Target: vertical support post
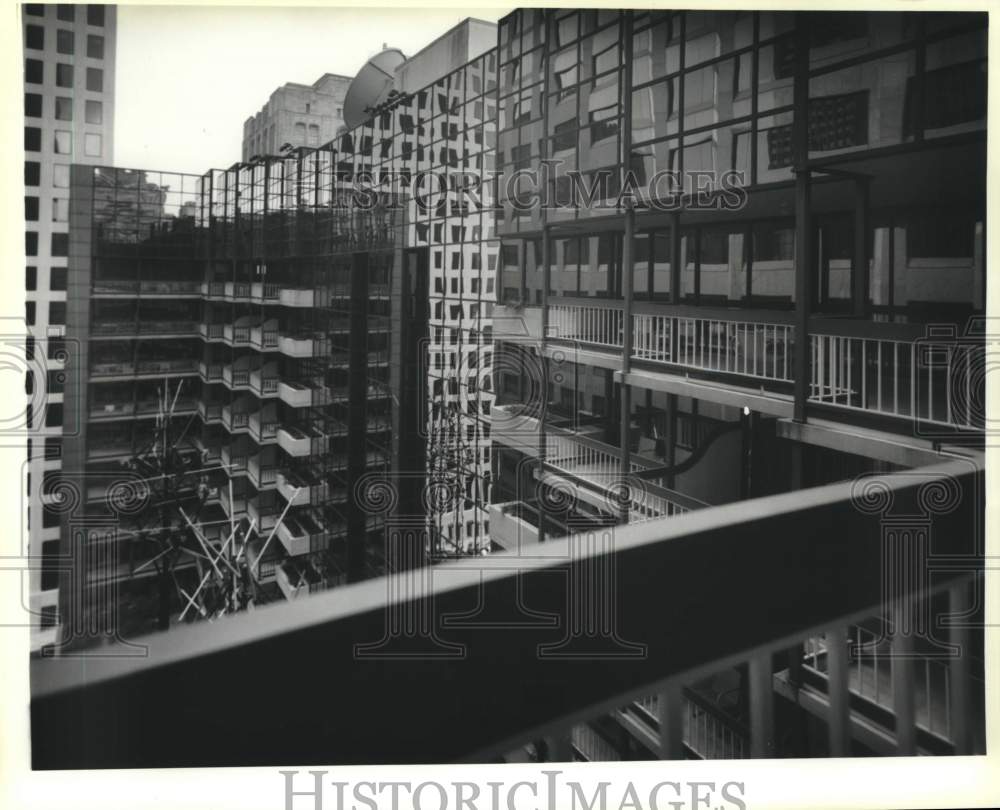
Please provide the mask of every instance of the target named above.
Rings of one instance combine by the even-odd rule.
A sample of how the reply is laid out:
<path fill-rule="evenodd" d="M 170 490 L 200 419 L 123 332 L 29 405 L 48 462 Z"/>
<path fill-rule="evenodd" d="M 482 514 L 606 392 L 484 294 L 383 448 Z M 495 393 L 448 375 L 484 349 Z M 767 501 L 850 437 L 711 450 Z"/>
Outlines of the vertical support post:
<path fill-rule="evenodd" d="M 681 302 L 681 249 L 680 216 L 678 212 L 672 211 L 669 222 L 670 244 L 670 275 L 671 301 L 676 304 Z"/>
<path fill-rule="evenodd" d="M 666 419 L 667 423 L 665 441 L 665 463 L 667 467 L 672 469 L 676 463 L 677 429 L 677 394 L 668 394 L 666 404 Z M 671 489 L 675 488 L 675 476 L 672 471 L 667 477 L 666 484 Z"/>
<path fill-rule="evenodd" d="M 853 223 L 854 241 L 852 285 L 853 311 L 854 317 L 865 318 L 868 313 L 869 267 L 868 244 L 869 190 L 867 178 L 859 178 L 854 181 L 854 195 L 855 199 Z"/>
<path fill-rule="evenodd" d="M 913 607 L 901 601 L 896 603 L 893 619 L 893 630 L 891 648 L 892 693 L 896 727 L 897 755 L 902 756 L 914 756 L 916 752 L 916 738 L 914 681 L 913 634 L 911 627 L 904 626 L 905 621 L 904 616 L 910 615 Z"/>
<path fill-rule="evenodd" d="M 683 700 L 681 683 L 671 680 L 658 694 L 659 749 L 658 753 L 660 760 L 669 760 L 684 759 L 683 744 Z"/>
<path fill-rule="evenodd" d="M 751 658 L 748 665 L 749 679 L 751 758 L 766 758 L 775 756 L 774 717 L 774 709 L 772 661 L 770 653 L 764 653 Z"/>
<path fill-rule="evenodd" d="M 622 253 L 622 293 L 623 297 L 622 316 L 622 358 L 620 431 L 621 481 L 624 487 L 629 479 L 631 467 L 630 452 L 631 402 L 631 386 L 628 382 L 633 340 L 631 321 L 633 290 L 633 277 L 632 272 L 635 213 L 631 198 L 626 198 L 625 203 L 626 207 L 625 214 Z M 629 520 L 629 507 L 632 499 L 630 494 L 622 499 L 621 510 L 621 522 L 626 525 Z"/>
<path fill-rule="evenodd" d="M 793 136 L 793 154 L 795 177 L 795 265 L 796 291 L 794 408 L 793 417 L 798 423 L 806 420 L 806 405 L 809 393 L 810 355 L 808 322 L 812 293 L 812 265 L 810 191 L 810 175 L 808 167 L 808 118 L 809 18 L 807 12 L 798 12 L 796 16 L 796 38 L 793 99 L 794 109 Z"/>
<path fill-rule="evenodd" d="M 547 457 L 547 435 L 545 423 L 547 414 L 548 396 L 548 362 L 545 354 L 549 325 L 549 291 L 551 284 L 551 251 L 549 226 L 545 223 L 542 228 L 542 279 L 541 302 L 541 333 L 539 339 L 539 363 L 542 379 L 538 381 L 540 412 L 538 416 L 538 452 L 539 488 L 543 487 L 545 465 Z M 543 504 L 539 498 L 538 543 L 545 542 L 545 519 Z M 544 208 L 541 216 L 548 218 Z"/>
<path fill-rule="evenodd" d="M 828 724 L 829 742 L 829 753 L 831 757 L 845 757 L 850 755 L 850 706 L 848 650 L 846 628 L 841 625 L 827 631 L 828 690 L 829 712 Z"/>
<path fill-rule="evenodd" d="M 973 751 L 969 719 L 971 710 L 969 653 L 971 640 L 968 628 L 959 623 L 964 620 L 958 618 L 966 613 L 970 606 L 970 582 L 962 582 L 950 587 L 948 593 L 949 613 L 954 624 L 950 627 L 949 640 L 957 649 L 954 657 L 950 659 L 948 666 L 948 693 L 945 698 L 948 702 L 949 736 L 954 745 L 954 754 L 959 755 L 971 755 Z"/>

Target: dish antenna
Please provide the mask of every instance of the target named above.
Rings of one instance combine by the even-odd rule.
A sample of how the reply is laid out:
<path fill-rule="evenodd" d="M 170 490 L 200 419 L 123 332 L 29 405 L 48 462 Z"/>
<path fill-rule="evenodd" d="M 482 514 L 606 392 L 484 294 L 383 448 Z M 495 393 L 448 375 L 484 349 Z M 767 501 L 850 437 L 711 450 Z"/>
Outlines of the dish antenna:
<path fill-rule="evenodd" d="M 373 109 L 387 100 L 391 92 L 396 89 L 395 70 L 407 59 L 400 50 L 393 48 L 386 48 L 366 62 L 351 83 L 345 96 L 343 111 L 345 125 L 350 130 L 362 124 L 371 117 Z"/>

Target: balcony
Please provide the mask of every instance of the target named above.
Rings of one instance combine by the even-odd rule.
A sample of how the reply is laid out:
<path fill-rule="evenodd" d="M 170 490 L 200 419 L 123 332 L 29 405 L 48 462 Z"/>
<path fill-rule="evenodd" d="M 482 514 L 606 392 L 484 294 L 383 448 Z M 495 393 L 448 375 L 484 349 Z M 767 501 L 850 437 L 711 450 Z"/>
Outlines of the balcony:
<path fill-rule="evenodd" d="M 954 329 L 846 318 L 812 317 L 809 321 L 809 359 L 808 404 L 819 412 L 863 414 L 909 427 L 917 423 L 924 432 L 942 429 L 968 434 L 983 430 L 985 381 L 977 371 L 984 359 L 982 324 L 972 324 L 970 334 L 959 334 Z M 749 404 L 757 410 L 784 418 L 792 414 L 796 351 L 794 312 L 633 303 L 631 319 L 632 366 L 628 382 L 736 405 Z M 565 299 L 549 306 L 550 340 L 576 343 L 580 360 L 606 365 L 624 349 L 622 302 Z M 669 373 L 671 379 L 655 377 L 658 371 Z"/>
<path fill-rule="evenodd" d="M 256 326 L 251 328 L 249 342 L 252 347 L 260 350 L 277 349 L 279 337 L 276 324 L 272 326 Z"/>
<path fill-rule="evenodd" d="M 303 596 L 323 590 L 325 586 L 321 577 L 309 564 L 297 564 L 291 560 L 287 560 L 277 567 L 276 580 L 280 589 L 287 600 L 291 601 Z"/>
<path fill-rule="evenodd" d="M 250 300 L 251 294 L 251 286 L 249 282 L 225 282 L 224 287 L 224 298 L 228 301 L 239 301 Z"/>
<path fill-rule="evenodd" d="M 144 297 L 176 298 L 181 297 L 200 297 L 202 283 L 195 281 L 165 281 L 161 280 L 155 281 L 144 281 L 139 282 L 139 293 Z"/>
<path fill-rule="evenodd" d="M 216 299 L 220 300 L 225 297 L 226 283 L 219 281 L 212 281 L 201 283 L 201 293 L 210 299 Z"/>
<path fill-rule="evenodd" d="M 235 519 L 247 514 L 247 497 L 243 494 L 235 494 L 230 501 L 229 490 L 227 486 L 219 486 L 219 502 L 224 511 L 227 516 Z M 228 449 L 223 447 L 223 456 L 228 458 Z"/>
<path fill-rule="evenodd" d="M 267 489 L 275 486 L 277 477 L 277 469 L 272 463 L 263 465 L 258 456 L 254 456 L 247 462 L 247 473 L 251 482 L 257 490 Z"/>
<path fill-rule="evenodd" d="M 93 296 L 102 298 L 113 297 L 118 297 L 131 298 L 135 297 L 139 290 L 139 282 L 136 280 L 114 279 L 94 279 L 92 283 L 92 292 Z"/>
<path fill-rule="evenodd" d="M 330 534 L 306 512 L 293 512 L 289 511 L 282 522 L 278 525 L 277 535 L 289 556 L 300 556 L 304 554 L 314 553 L 326 550 L 330 543 Z"/>
<path fill-rule="evenodd" d="M 86 676 L 54 659 L 33 659 L 32 741 L 34 768 L 283 766 L 493 761 L 540 737 L 552 740 L 549 761 L 570 759 L 573 744 L 592 751 L 579 728 L 605 718 L 631 731 L 651 759 L 683 758 L 686 748 L 701 756 L 773 756 L 779 749 L 777 700 L 784 701 L 780 662 L 792 647 L 826 659 L 824 692 L 801 680 L 789 683 L 799 701 L 813 703 L 824 719 L 817 727 L 833 756 L 849 755 L 851 742 L 871 739 L 871 719 L 851 697 L 850 633 L 861 617 L 879 612 L 891 580 L 891 601 L 908 611 L 930 595 L 930 587 L 887 567 L 905 563 L 886 556 L 885 511 L 929 519 L 934 539 L 934 587 L 950 616 L 969 610 L 982 585 L 984 470 L 964 460 L 871 478 L 866 487 L 849 481 L 617 528 L 612 543 L 585 534 L 546 541 L 528 561 L 511 552 L 445 563 L 447 577 L 427 577 L 421 568 L 230 618 L 224 644 L 215 625 L 197 624 L 142 638 L 150 654 L 127 662 L 108 656 L 88 659 Z M 945 742 L 930 734 L 920 714 L 922 671 L 910 653 L 915 636 L 900 624 L 886 638 L 895 655 L 892 711 L 878 729 L 879 753 L 981 753 L 986 750 L 968 655 L 949 658 L 950 688 L 931 690 L 947 698 L 952 727 Z M 749 722 L 740 730 L 732 719 L 685 709 L 689 685 L 736 666 L 748 673 Z M 296 690 L 319 701 L 309 713 L 246 713 L 264 683 L 280 682 L 292 655 L 296 661 Z M 367 642 L 393 672 L 421 700 L 405 702 L 404 715 L 371 713 L 384 694 L 384 679 L 366 677 L 371 667 L 358 653 Z M 425 612 L 436 634 L 421 636 L 425 654 L 451 655 L 452 678 L 412 657 L 414 638 L 397 629 Z M 509 626 L 514 593 L 529 594 L 532 614 L 555 616 L 551 623 L 496 633 L 497 622 Z M 318 587 L 322 578 L 285 561 L 278 585 L 289 599 Z M 157 734 L 124 734 L 114 725 L 84 722 L 85 718 L 123 713 L 159 730 Z M 355 693 L 349 702 L 327 689 L 332 672 L 349 673 Z M 531 683 L 531 701 L 520 690 L 491 689 L 489 701 L 476 699 L 486 684 Z M 968 629 L 948 622 L 941 638 L 953 644 L 970 644 Z M 949 489 L 948 509 L 931 508 L 927 486 Z M 342 734 L 332 735 L 314 719 L 335 715 Z M 229 699 L 222 702 L 204 683 L 227 683 Z M 478 605 L 473 623 L 444 621 L 466 613 Z M 895 532 L 901 555 L 918 546 Z M 199 734 L 189 735 L 192 713 L 200 718 Z M 885 500 L 869 501 L 871 492 L 887 493 Z M 824 636 L 825 650 L 809 642 Z M 646 713 L 638 724 L 633 709 Z"/>
<path fill-rule="evenodd" d="M 274 397 L 278 395 L 279 378 L 276 369 L 266 373 L 263 369 L 257 369 L 249 373 L 249 387 L 259 398 Z"/>
<path fill-rule="evenodd" d="M 249 427 L 249 420 L 250 414 L 246 411 L 235 410 L 231 405 L 222 406 L 222 423 L 229 432 L 235 432 L 246 431 Z"/>
<path fill-rule="evenodd" d="M 221 423 L 222 419 L 223 406 L 221 403 L 217 403 L 204 400 L 199 400 L 198 405 L 198 412 L 201 417 L 203 422 L 207 424 Z"/>
<path fill-rule="evenodd" d="M 327 404 L 331 401 L 329 389 L 321 385 L 310 387 L 295 381 L 281 380 L 278 385 L 277 392 L 280 399 L 293 408 L 310 407 L 317 407 Z"/>
<path fill-rule="evenodd" d="M 171 360 L 156 360 L 140 361 L 136 367 L 136 375 L 151 375 L 159 377 L 173 375 L 184 375 L 197 373 L 199 369 L 199 363 L 192 359 L 173 359 Z"/>
<path fill-rule="evenodd" d="M 223 379 L 223 364 L 219 362 L 211 362 L 201 361 L 198 366 L 199 373 L 203 382 L 221 382 Z"/>
<path fill-rule="evenodd" d="M 138 333 L 144 337 L 161 336 L 172 336 L 180 334 L 198 335 L 200 327 L 198 322 L 191 320 L 140 320 L 138 326 Z"/>
<path fill-rule="evenodd" d="M 106 378 L 113 379 L 119 377 L 132 376 L 135 372 L 135 365 L 131 362 L 98 362 L 91 365 L 90 375 L 91 379 L 102 379 Z"/>
<path fill-rule="evenodd" d="M 245 448 L 234 449 L 227 445 L 223 445 L 221 449 L 220 456 L 221 463 L 230 477 L 239 475 L 243 475 L 247 473 L 248 459 Z M 245 508 L 245 502 L 242 507 Z"/>
<path fill-rule="evenodd" d="M 304 457 L 312 455 L 318 455 L 326 452 L 329 445 L 329 438 L 322 435 L 309 436 L 301 430 L 293 426 L 283 426 L 278 428 L 278 444 L 285 452 L 294 457 Z"/>
<path fill-rule="evenodd" d="M 280 291 L 279 303 L 283 306 L 292 307 L 313 308 L 316 297 L 315 291 L 311 289 L 283 288 Z"/>
<path fill-rule="evenodd" d="M 254 282 L 251 285 L 250 299 L 255 303 L 276 303 L 279 299 L 279 288 L 278 284 Z"/>
<path fill-rule="evenodd" d="M 527 509 L 532 509 L 528 505 L 520 501 L 497 504 L 490 504 L 489 509 L 489 517 L 490 539 L 508 551 L 516 551 L 526 546 L 538 543 L 538 530 L 534 524 L 522 516 Z M 537 524 L 537 510 L 535 516 L 535 524 Z"/>
<path fill-rule="evenodd" d="M 307 481 L 292 473 L 279 473 L 277 477 L 277 489 L 284 499 L 293 506 L 319 506 L 328 503 L 335 503 L 342 502 L 329 497 L 330 489 L 328 483 L 317 481 Z"/>
<path fill-rule="evenodd" d="M 231 364 L 223 365 L 222 374 L 222 382 L 229 388 L 233 390 L 249 390 L 250 386 L 250 371 L 249 367 L 244 367 L 236 368 Z"/>
<path fill-rule="evenodd" d="M 320 341 L 310 337 L 287 335 L 280 335 L 278 343 L 279 352 L 287 356 L 297 358 L 307 358 L 317 356 L 320 351 Z"/>
<path fill-rule="evenodd" d="M 250 333 L 251 327 L 248 325 L 241 325 L 225 324 L 223 327 L 223 338 L 226 343 L 233 346 L 250 346 Z"/>
<path fill-rule="evenodd" d="M 275 442 L 277 437 L 278 423 L 274 414 L 269 414 L 262 418 L 260 412 L 249 415 L 248 426 L 250 434 L 258 444 L 265 444 Z"/>
<path fill-rule="evenodd" d="M 254 521 L 259 533 L 264 534 L 270 532 L 276 525 L 278 515 L 274 505 L 263 507 L 259 505 L 260 498 L 249 498 L 247 504 L 247 513 L 249 518 Z M 251 566 L 255 563 L 249 556 L 249 548 L 248 551 L 248 559 Z M 262 581 L 258 578 L 258 582 Z"/>
<path fill-rule="evenodd" d="M 225 325 L 221 323 L 201 323 L 199 326 L 199 333 L 201 337 L 209 341 L 222 340 L 225 338 Z"/>

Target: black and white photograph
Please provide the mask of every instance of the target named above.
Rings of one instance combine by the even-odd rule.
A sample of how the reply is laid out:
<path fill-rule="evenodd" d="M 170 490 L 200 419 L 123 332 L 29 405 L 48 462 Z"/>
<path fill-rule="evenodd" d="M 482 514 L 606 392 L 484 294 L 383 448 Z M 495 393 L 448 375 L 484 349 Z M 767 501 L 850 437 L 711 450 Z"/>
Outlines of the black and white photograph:
<path fill-rule="evenodd" d="M 9 4 L 10 118 L 23 84 L 23 145 L 8 149 L 0 450 L 8 525 L 2 554 L 4 670 L 26 689 L 6 698 L 25 781 L 8 807 L 50 806 L 45 785 L 67 778 L 133 785 L 129 807 L 155 801 L 141 781 L 230 775 L 228 800 L 173 793 L 158 806 L 286 808 L 757 810 L 776 774 L 831 767 L 797 807 L 842 807 L 853 779 L 885 782 L 853 807 L 991 807 L 1000 802 L 995 733 L 988 740 L 997 668 L 998 545 L 989 540 L 986 459 L 1000 444 L 992 393 L 1000 376 L 1000 318 L 989 315 L 988 7 L 982 3 L 759 7 L 735 1 L 678 8 L 551 5 L 527 7 Z M 57 807 L 109 798 L 82 789 Z"/>

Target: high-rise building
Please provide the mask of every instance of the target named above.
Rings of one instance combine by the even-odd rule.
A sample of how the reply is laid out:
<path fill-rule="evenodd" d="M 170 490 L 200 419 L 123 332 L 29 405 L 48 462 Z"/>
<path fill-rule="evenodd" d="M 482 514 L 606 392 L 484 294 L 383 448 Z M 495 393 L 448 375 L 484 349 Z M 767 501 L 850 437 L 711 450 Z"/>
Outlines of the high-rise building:
<path fill-rule="evenodd" d="M 279 155 L 286 144 L 292 147 L 317 147 L 330 141 L 344 125 L 344 99 L 352 77 L 326 73 L 310 85 L 289 82 L 276 89 L 261 110 L 244 121 L 242 144 L 242 160 L 246 161 L 256 156 Z"/>
<path fill-rule="evenodd" d="M 402 95 L 360 126 L 317 148 L 304 147 L 196 176 L 88 166 L 74 166 L 67 339 L 81 346 L 80 374 L 68 380 L 63 479 L 84 495 L 78 510 L 63 510 L 63 555 L 77 561 L 67 577 L 66 593 L 89 593 L 87 611 L 101 598 L 119 617 L 90 624 L 128 636 L 163 625 L 182 612 L 202 573 L 196 558 L 166 550 L 165 538 L 190 534 L 189 517 L 206 543 L 221 544 L 234 524 L 244 527 L 246 591 L 260 602 L 300 595 L 456 554 L 488 549 L 491 312 L 497 251 L 489 183 L 495 145 L 496 53 L 492 50 L 411 95 Z M 406 546 L 385 546 L 386 517 L 409 521 Z M 380 507 L 365 484 L 389 487 L 394 505 Z M 175 486 L 163 489 L 168 459 Z M 123 506 L 123 487 L 137 497 Z M 69 631 L 63 641 L 82 642 Z"/>
<path fill-rule="evenodd" d="M 65 368 L 66 356 L 61 343 L 66 323 L 67 260 L 69 249 L 70 164 L 101 165 L 113 161 L 115 79 L 116 7 L 112 5 L 58 4 L 27 4 L 22 7 L 24 74 L 24 177 L 26 316 L 30 349 L 44 359 L 45 374 L 29 374 L 31 437 L 28 443 L 29 554 L 52 557 L 59 543 L 59 521 L 49 508 L 53 496 L 42 494 L 42 480 L 60 470 L 64 376 L 74 370 Z M 28 587 L 32 626 L 32 646 L 34 650 L 56 639 L 58 622 L 58 574 L 50 567 L 30 571 Z"/>
<path fill-rule="evenodd" d="M 986 17 L 980 14 L 581 11 L 526 9 L 503 18 L 499 35 L 500 305 L 494 311 L 498 400 L 493 410 L 494 480 L 490 522 L 492 541 L 515 551 L 554 537 L 646 521 L 889 470 L 906 470 L 936 461 L 940 451 L 982 460 L 984 300 Z M 873 615 L 801 642 L 764 662 L 764 691 L 774 688 L 783 723 L 770 730 L 766 750 L 792 756 L 827 753 L 829 708 L 855 700 L 852 724 L 830 732 L 834 751 L 871 754 L 897 751 L 885 712 L 894 699 L 885 661 L 860 657 L 849 683 L 829 676 L 847 644 L 893 656 L 886 617 Z M 760 674 L 742 665 L 705 673 L 664 706 L 664 695 L 639 699 L 617 714 L 574 727 L 571 743 L 580 759 L 656 758 L 656 728 L 669 717 L 688 757 L 749 757 L 751 694 L 760 706 Z M 916 743 L 921 753 L 984 750 L 980 720 L 974 744 L 950 736 L 948 667 L 929 652 L 908 673 L 918 703 Z M 964 664 L 982 675 L 982 647 L 973 646 Z M 982 718 L 982 680 L 977 681 L 976 713 Z"/>

